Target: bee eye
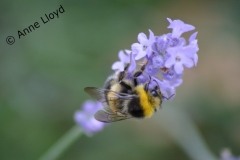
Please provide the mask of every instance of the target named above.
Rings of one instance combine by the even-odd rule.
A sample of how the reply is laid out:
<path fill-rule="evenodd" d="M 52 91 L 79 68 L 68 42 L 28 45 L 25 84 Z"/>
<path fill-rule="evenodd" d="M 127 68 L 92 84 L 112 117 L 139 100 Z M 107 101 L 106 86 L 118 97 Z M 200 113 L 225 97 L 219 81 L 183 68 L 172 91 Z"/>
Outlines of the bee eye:
<path fill-rule="evenodd" d="M 157 97 L 158 95 L 157 91 L 156 90 L 152 90 L 151 93 L 152 96 Z"/>

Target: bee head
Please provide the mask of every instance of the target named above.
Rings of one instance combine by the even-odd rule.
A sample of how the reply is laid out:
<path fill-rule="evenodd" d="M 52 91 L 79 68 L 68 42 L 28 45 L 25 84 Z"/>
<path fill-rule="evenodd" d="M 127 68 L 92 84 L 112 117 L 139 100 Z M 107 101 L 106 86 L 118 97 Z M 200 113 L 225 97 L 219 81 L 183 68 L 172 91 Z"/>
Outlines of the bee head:
<path fill-rule="evenodd" d="M 156 97 L 162 98 L 162 96 L 159 85 L 155 79 L 152 80 L 158 85 L 156 85 L 153 87 L 149 87 L 152 79 L 151 80 L 151 76 L 149 76 L 149 81 L 145 83 L 144 87 L 146 92 L 148 92 L 151 96 Z"/>
<path fill-rule="evenodd" d="M 148 100 L 155 112 L 156 112 L 159 107 L 161 106 L 162 102 L 162 100 L 163 96 L 160 90 L 160 88 L 156 80 L 154 78 L 153 81 L 150 80 L 152 80 L 150 76 L 148 81 L 144 84 L 144 88 L 148 96 Z M 153 83 L 149 83 L 151 82 L 155 82 Z"/>

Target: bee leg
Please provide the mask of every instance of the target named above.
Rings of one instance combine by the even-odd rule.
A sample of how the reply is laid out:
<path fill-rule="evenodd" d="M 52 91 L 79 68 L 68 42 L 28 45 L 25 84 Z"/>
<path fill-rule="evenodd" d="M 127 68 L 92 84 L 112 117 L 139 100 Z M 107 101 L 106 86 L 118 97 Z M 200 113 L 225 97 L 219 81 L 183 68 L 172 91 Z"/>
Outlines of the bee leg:
<path fill-rule="evenodd" d="M 130 63 L 129 63 L 125 66 L 124 71 L 120 72 L 118 77 L 118 81 L 120 82 L 123 80 L 121 79 L 125 79 L 124 78 L 127 74 L 128 68 L 130 67 Z"/>
<path fill-rule="evenodd" d="M 125 66 L 124 71 L 120 72 L 119 75 L 118 80 L 120 85 L 121 85 L 127 89 L 129 91 L 133 90 L 132 89 L 132 87 L 128 85 L 128 84 L 123 81 L 122 81 L 127 74 L 128 69 L 130 65 L 130 63 L 129 63 Z"/>
<path fill-rule="evenodd" d="M 169 97 L 164 97 L 164 96 L 162 97 L 168 100 L 174 96 L 176 94 L 173 94 Z"/>
<path fill-rule="evenodd" d="M 127 73 L 132 61 L 132 51 L 130 54 L 130 62 L 128 63 L 127 64 L 124 69 L 124 71 L 120 72 L 118 78 L 119 83 L 120 81 L 121 83 L 122 79 L 124 79 L 124 78 L 127 74 Z"/>
<path fill-rule="evenodd" d="M 134 85 L 137 86 L 138 85 L 137 76 L 138 78 L 141 74 L 142 76 L 143 71 L 144 71 L 146 66 L 148 63 L 148 61 L 140 68 L 141 69 L 133 74 L 134 81 Z"/>
<path fill-rule="evenodd" d="M 148 77 L 150 78 L 149 81 L 147 81 L 144 85 L 145 92 L 146 91 L 148 91 L 150 82 L 151 82 L 151 76 Z"/>

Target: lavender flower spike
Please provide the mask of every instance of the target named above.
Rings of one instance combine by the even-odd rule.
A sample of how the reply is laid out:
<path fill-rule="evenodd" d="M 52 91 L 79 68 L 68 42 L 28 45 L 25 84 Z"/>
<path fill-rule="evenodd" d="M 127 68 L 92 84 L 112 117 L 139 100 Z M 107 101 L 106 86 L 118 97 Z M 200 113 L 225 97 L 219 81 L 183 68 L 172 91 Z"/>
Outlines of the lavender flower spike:
<path fill-rule="evenodd" d="M 231 153 L 228 149 L 224 149 L 221 154 L 221 160 L 240 160 L 240 156 L 236 158 L 234 156 L 233 157 Z"/>
<path fill-rule="evenodd" d="M 104 123 L 100 122 L 96 120 L 95 121 L 94 115 L 98 110 L 102 108 L 102 105 L 98 102 L 91 101 L 87 100 L 89 101 L 85 101 L 82 106 L 82 110 L 75 112 L 74 119 L 75 121 L 87 135 L 91 135 L 102 130 L 104 126 Z"/>
<path fill-rule="evenodd" d="M 133 56 L 131 64 L 128 70 L 127 79 L 133 78 L 132 76 L 136 70 L 135 69 L 140 67 L 144 64 L 146 64 L 143 74 L 136 79 L 142 84 L 146 83 L 151 76 L 155 81 L 150 81 L 150 87 L 156 85 L 156 80 L 159 86 L 160 86 L 162 94 L 163 94 L 166 100 L 173 99 L 176 94 L 175 88 L 182 84 L 182 78 L 184 71 L 184 67 L 189 68 L 197 65 L 198 61 L 198 56 L 197 52 L 199 51 L 198 42 L 196 38 L 198 32 L 193 33 L 188 39 L 188 42 L 184 37 L 180 37 L 183 33 L 191 31 L 195 29 L 194 25 L 187 24 L 180 20 L 172 20 L 169 18 L 166 19 L 170 22 L 168 28 L 172 29 L 172 33 L 167 33 L 160 35 L 156 35 L 149 29 L 149 37 L 143 33 L 138 33 L 138 42 L 131 45 L 131 52 Z M 129 54 L 125 55 L 122 50 L 119 54 L 120 61 L 115 62 L 112 66 L 112 70 L 123 71 L 126 64 L 129 60 Z M 141 65 L 141 66 L 136 67 L 136 64 Z M 156 76 L 161 75 L 161 78 Z"/>

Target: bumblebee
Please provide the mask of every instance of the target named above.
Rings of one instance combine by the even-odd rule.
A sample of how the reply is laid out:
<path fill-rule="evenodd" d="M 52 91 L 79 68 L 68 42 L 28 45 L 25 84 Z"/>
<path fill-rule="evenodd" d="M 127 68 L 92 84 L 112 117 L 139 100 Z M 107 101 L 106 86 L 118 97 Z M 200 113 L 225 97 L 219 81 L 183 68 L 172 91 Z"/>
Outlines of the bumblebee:
<path fill-rule="evenodd" d="M 157 85 L 151 89 L 150 89 L 149 85 L 151 81 L 151 76 L 146 83 L 143 84 L 138 82 L 138 78 L 143 72 L 147 63 L 142 66 L 140 70 L 135 72 L 132 76 L 134 78 L 130 79 L 125 78 L 128 73 L 128 69 L 130 65 L 130 63 L 125 66 L 124 71 L 109 77 L 105 83 L 104 88 L 88 87 L 84 88 L 85 92 L 95 99 L 102 103 L 104 107 L 100 110 L 94 115 L 95 119 L 101 122 L 109 123 L 127 119 L 132 118 L 138 118 L 138 119 L 151 117 L 161 106 L 163 98 L 165 98 L 161 92 L 158 83 L 156 82 Z"/>

